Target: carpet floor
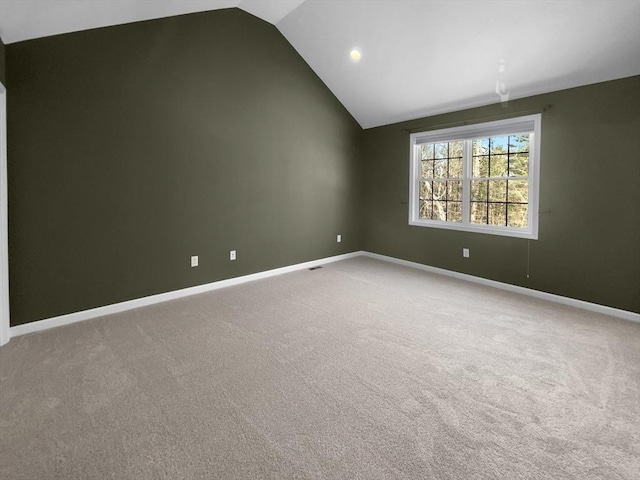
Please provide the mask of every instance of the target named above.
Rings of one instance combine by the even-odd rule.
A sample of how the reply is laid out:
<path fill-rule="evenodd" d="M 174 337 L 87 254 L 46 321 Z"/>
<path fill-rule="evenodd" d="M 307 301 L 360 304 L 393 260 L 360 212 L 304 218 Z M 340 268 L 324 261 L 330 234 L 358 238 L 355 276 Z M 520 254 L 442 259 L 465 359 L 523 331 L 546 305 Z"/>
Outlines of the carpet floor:
<path fill-rule="evenodd" d="M 0 478 L 5 480 L 84 479 L 523 479 L 628 480 L 640 478 L 640 324 L 361 257 L 309 269 L 16 338 L 0 349 Z"/>

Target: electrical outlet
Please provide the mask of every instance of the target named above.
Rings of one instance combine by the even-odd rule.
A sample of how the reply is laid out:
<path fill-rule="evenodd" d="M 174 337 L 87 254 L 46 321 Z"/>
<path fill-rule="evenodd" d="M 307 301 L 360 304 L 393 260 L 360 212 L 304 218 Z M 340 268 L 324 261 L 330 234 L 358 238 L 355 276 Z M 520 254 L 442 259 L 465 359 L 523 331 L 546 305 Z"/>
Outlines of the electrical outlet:
<path fill-rule="evenodd" d="M 470 256 L 470 250 L 467 248 L 463 248 L 463 257 L 465 258 L 469 258 Z"/>
<path fill-rule="evenodd" d="M 191 267 L 197 267 L 199 263 L 199 257 L 197 256 L 191 256 Z"/>
<path fill-rule="evenodd" d="M 337 243 L 341 243 L 342 239 L 342 237 L 339 233 L 337 236 Z"/>
<path fill-rule="evenodd" d="M 231 250 L 230 253 L 229 257 L 231 261 L 236 260 L 236 250 Z"/>

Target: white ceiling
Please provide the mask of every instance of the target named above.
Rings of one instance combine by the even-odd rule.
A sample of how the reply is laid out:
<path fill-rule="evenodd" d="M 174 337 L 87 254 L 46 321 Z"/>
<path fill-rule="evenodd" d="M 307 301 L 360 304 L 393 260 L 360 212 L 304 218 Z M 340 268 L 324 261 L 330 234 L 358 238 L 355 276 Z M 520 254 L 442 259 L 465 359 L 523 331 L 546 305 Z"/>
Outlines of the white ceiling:
<path fill-rule="evenodd" d="M 273 24 L 277 24 L 282 18 L 305 1 L 303 0 L 0 0 L 0 36 L 5 44 L 52 35 L 171 16 L 218 9 L 238 7 Z"/>
<path fill-rule="evenodd" d="M 364 128 L 501 101 L 495 87 L 498 81 L 511 99 L 640 74 L 640 0 L 275 0 L 0 0 L 0 37 L 8 43 L 55 34 L 199 11 L 238 7 L 275 25 Z M 354 46 L 362 51 L 362 60 L 354 64 L 347 55 Z"/>

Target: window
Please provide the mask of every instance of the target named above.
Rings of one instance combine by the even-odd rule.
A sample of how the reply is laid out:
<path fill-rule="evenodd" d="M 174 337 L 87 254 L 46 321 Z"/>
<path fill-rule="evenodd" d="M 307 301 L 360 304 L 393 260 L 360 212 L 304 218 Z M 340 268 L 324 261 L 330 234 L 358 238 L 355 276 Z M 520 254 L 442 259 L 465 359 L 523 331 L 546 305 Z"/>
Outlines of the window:
<path fill-rule="evenodd" d="M 523 117 L 411 134 L 410 202 L 409 225 L 441 228 L 537 239 L 539 156 L 541 114 Z"/>

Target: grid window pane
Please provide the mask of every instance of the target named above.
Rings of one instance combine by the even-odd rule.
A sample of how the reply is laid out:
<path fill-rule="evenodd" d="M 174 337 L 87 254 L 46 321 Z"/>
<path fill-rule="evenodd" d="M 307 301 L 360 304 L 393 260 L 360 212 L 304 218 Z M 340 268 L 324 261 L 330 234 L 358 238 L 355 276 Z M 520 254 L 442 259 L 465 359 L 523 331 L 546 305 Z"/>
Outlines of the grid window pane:
<path fill-rule="evenodd" d="M 487 198 L 487 180 L 471 180 L 471 199 L 474 201 L 480 201 L 484 202 Z"/>
<path fill-rule="evenodd" d="M 528 224 L 528 205 L 524 204 L 508 204 L 508 226 L 510 227 L 527 228 Z"/>
<path fill-rule="evenodd" d="M 507 193 L 506 195 L 507 181 L 505 180 L 489 180 L 489 201 L 506 202 Z"/>
<path fill-rule="evenodd" d="M 433 160 L 422 160 L 421 163 L 422 172 L 421 173 L 422 178 L 432 178 L 433 176 L 433 172 L 434 164 Z"/>
<path fill-rule="evenodd" d="M 434 145 L 432 144 L 423 144 L 421 150 L 421 158 L 424 160 L 430 159 L 434 159 Z"/>
<path fill-rule="evenodd" d="M 508 154 L 501 154 L 499 155 L 492 155 L 490 158 L 490 167 L 489 176 L 493 177 L 506 176 L 508 168 Z"/>
<path fill-rule="evenodd" d="M 446 210 L 447 202 L 444 200 L 433 200 L 433 219 L 442 221 L 446 221 Z"/>
<path fill-rule="evenodd" d="M 455 222 L 462 222 L 462 202 L 448 202 L 447 211 L 447 217 L 448 221 Z"/>
<path fill-rule="evenodd" d="M 472 174 L 473 177 L 487 177 L 489 173 L 489 156 L 476 156 L 478 157 L 473 157 Z"/>
<path fill-rule="evenodd" d="M 426 219 L 451 222 L 461 222 L 462 220 L 463 160 L 464 141 L 451 141 L 453 142 L 435 143 L 422 145 L 420 150 L 421 172 L 420 193 L 419 215 L 421 219 Z"/>
<path fill-rule="evenodd" d="M 508 180 L 508 202 L 524 203 L 528 203 L 528 180 Z"/>
<path fill-rule="evenodd" d="M 521 153 L 519 154 L 511 155 L 509 159 L 509 176 L 518 176 L 527 177 L 528 175 L 529 153 Z"/>
<path fill-rule="evenodd" d="M 433 211 L 432 205 L 432 201 L 430 200 L 422 200 L 421 198 L 419 205 L 419 218 L 422 219 L 431 220 Z"/>
<path fill-rule="evenodd" d="M 437 200 L 445 200 L 446 198 L 446 181 L 434 181 L 433 184 L 433 198 Z"/>
<path fill-rule="evenodd" d="M 434 178 L 447 178 L 447 170 L 448 166 L 447 161 L 446 159 L 441 159 L 439 160 L 435 160 L 434 163 Z"/>
<path fill-rule="evenodd" d="M 427 181 L 423 181 L 421 182 L 420 183 L 420 199 L 423 200 L 431 200 L 433 197 L 433 189 L 432 182 Z"/>
<path fill-rule="evenodd" d="M 518 134 L 514 135 L 509 135 L 509 149 L 510 153 L 529 152 L 529 144 L 530 138 L 529 134 Z"/>
<path fill-rule="evenodd" d="M 462 141 L 455 141 L 449 143 L 449 158 L 461 158 L 463 155 L 463 150 L 464 142 Z"/>
<path fill-rule="evenodd" d="M 462 197 L 462 181 L 448 181 L 447 184 L 447 199 L 451 201 L 461 201 Z"/>
<path fill-rule="evenodd" d="M 502 226 L 506 226 L 507 223 L 506 218 L 506 203 L 488 203 L 488 224 L 491 225 Z"/>
<path fill-rule="evenodd" d="M 472 156 L 486 155 L 490 154 L 489 153 L 489 138 L 484 138 L 480 139 L 474 139 L 472 142 Z"/>
<path fill-rule="evenodd" d="M 462 162 L 462 158 L 453 158 L 449 160 L 449 178 L 462 178 L 462 171 L 463 166 Z"/>
<path fill-rule="evenodd" d="M 480 224 L 487 224 L 487 207 L 486 203 L 482 202 L 483 203 L 477 202 L 471 202 L 471 223 Z"/>
<path fill-rule="evenodd" d="M 494 137 L 490 138 L 490 153 L 493 157 L 494 154 L 508 153 L 509 136 L 501 136 L 499 137 Z"/>
<path fill-rule="evenodd" d="M 435 152 L 435 157 L 433 158 L 440 159 L 444 159 L 448 158 L 448 143 L 436 143 L 438 144 L 434 144 Z"/>

